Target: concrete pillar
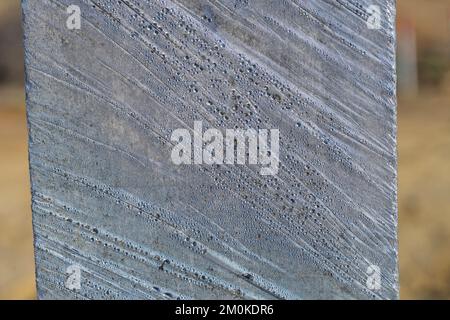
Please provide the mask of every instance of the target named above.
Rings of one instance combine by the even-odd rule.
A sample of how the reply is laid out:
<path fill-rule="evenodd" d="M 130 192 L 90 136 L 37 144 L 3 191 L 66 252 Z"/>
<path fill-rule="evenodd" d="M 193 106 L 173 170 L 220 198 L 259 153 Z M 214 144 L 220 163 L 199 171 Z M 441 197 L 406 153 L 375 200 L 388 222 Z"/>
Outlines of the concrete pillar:
<path fill-rule="evenodd" d="M 350 1 L 200 0 L 119 0 L 23 0 L 32 194 L 38 294 L 39 298 L 112 299 L 125 298 L 148 299 L 233 299 L 398 298 L 396 172 L 395 0 Z"/>

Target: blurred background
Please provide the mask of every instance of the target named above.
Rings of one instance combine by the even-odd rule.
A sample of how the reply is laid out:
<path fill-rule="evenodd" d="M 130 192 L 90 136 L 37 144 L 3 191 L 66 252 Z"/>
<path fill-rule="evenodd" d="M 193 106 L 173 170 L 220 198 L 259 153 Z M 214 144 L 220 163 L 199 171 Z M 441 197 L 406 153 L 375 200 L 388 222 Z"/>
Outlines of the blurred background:
<path fill-rule="evenodd" d="M 402 299 L 450 299 L 450 0 L 397 0 L 398 60 L 398 135 L 399 171 L 399 232 L 400 292 Z M 20 0 L 0 0 L 0 299 L 35 299 L 33 248 L 27 146 L 27 129 L 26 125 Z"/>

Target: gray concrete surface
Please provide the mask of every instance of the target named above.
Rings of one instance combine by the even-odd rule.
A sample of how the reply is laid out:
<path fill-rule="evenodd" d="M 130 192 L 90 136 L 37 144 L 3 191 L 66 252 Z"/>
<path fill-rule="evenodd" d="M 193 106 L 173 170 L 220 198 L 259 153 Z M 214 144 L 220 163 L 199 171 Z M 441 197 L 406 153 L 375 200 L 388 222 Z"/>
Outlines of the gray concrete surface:
<path fill-rule="evenodd" d="M 38 294 L 40 299 L 174 299 L 178 298 L 219 299 L 392 299 L 398 297 L 396 174 L 395 22 L 395 0 L 359 1 L 342 0 L 288 1 L 190 0 L 115 1 L 97 0 L 23 0 L 32 199 Z M 175 165 L 170 158 L 175 144 L 170 138 L 175 129 L 185 128 L 192 132 L 195 121 L 202 121 L 205 128 L 230 129 L 278 129 L 280 134 L 279 171 L 274 175 L 261 175 L 257 165 Z M 80 6 L 82 28 L 72 30 L 67 27 L 68 5 Z M 366 8 L 373 4 L 380 6 L 381 29 L 368 28 Z M 380 281 L 372 281 L 377 269 Z"/>

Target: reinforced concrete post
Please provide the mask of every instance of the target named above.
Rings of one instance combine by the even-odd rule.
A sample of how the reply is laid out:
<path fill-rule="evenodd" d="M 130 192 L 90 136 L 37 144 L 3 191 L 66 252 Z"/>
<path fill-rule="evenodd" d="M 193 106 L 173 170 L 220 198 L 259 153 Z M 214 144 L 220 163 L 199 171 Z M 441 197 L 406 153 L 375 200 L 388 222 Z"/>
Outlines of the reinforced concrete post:
<path fill-rule="evenodd" d="M 393 299 L 398 298 L 396 172 L 395 0 L 282 1 L 268 0 L 152 0 L 22 0 L 25 38 L 27 109 L 38 298 L 75 299 L 279 299 Z"/>

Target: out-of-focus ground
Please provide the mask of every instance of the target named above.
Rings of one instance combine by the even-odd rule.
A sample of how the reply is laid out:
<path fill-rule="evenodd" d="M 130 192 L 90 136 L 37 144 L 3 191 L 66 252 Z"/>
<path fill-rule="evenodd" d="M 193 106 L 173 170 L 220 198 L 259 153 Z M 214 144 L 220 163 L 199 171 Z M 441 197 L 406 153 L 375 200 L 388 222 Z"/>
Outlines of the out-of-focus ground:
<path fill-rule="evenodd" d="M 400 298 L 405 299 L 450 299 L 450 0 L 397 0 L 398 80 L 398 142 L 399 230 Z"/>
<path fill-rule="evenodd" d="M 8 92 L 0 91 L 1 100 L 0 113 L 0 299 L 30 299 L 35 297 L 31 215 L 30 208 L 30 198 L 27 156 L 27 132 L 22 91 L 9 89 Z M 10 101 L 6 105 L 3 99 L 5 94 L 14 94 L 19 98 L 15 101 Z"/>
<path fill-rule="evenodd" d="M 27 132 L 24 97 L 22 33 L 20 25 L 20 12 L 19 1 L 9 0 L 0 0 L 0 7 L 0 299 L 35 299 L 33 246 L 28 167 L 27 138 Z"/>
<path fill-rule="evenodd" d="M 402 299 L 450 299 L 450 95 L 430 94 L 411 101 L 406 99 L 399 101 L 398 135 L 399 159 L 399 231 L 400 291 Z"/>
<path fill-rule="evenodd" d="M 401 299 L 450 299 L 450 0 L 397 0 L 398 7 L 399 77 L 398 138 L 399 166 L 399 246 Z M 27 151 L 27 134 L 23 86 L 23 69 L 21 41 L 19 0 L 0 0 L 0 299 L 33 299 L 35 295 L 33 250 Z"/>

